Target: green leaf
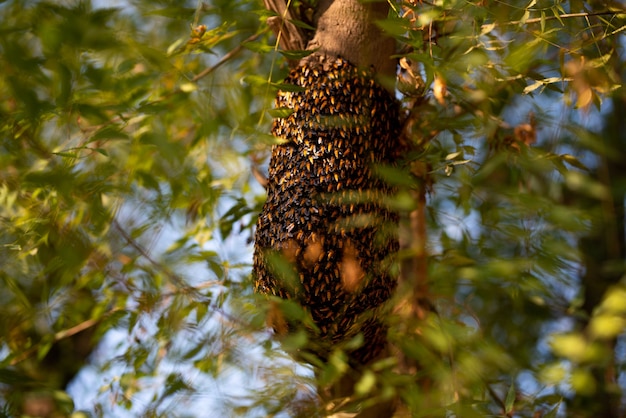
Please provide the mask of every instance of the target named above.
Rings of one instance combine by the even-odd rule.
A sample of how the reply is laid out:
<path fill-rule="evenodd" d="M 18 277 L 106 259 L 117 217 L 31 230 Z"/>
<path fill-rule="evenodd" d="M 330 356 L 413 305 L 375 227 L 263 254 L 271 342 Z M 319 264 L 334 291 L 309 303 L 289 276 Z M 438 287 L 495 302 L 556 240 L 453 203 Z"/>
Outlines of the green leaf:
<path fill-rule="evenodd" d="M 282 339 L 281 343 L 282 343 L 284 349 L 288 352 L 296 352 L 306 347 L 309 341 L 307 333 L 302 329 L 298 330 L 298 331 L 291 333 Z"/>
<path fill-rule="evenodd" d="M 558 415 L 559 410 L 562 402 L 562 400 L 558 400 L 560 401 L 553 407 L 544 415 L 543 414 L 543 418 L 556 418 Z"/>
<path fill-rule="evenodd" d="M 306 91 L 306 89 L 300 86 L 284 83 L 271 83 L 272 86 L 279 90 L 289 92 L 299 92 Z"/>
<path fill-rule="evenodd" d="M 275 47 L 272 45 L 268 45 L 267 43 L 259 41 L 253 41 L 251 42 L 246 42 L 242 43 L 242 46 L 250 50 L 251 51 L 259 53 L 267 53 L 271 52 L 275 50 Z"/>
<path fill-rule="evenodd" d="M 405 169 L 397 167 L 386 165 L 379 165 L 374 166 L 374 173 L 381 178 L 386 182 L 391 185 L 408 187 L 413 188 L 418 185 L 417 179 L 410 173 Z"/>
<path fill-rule="evenodd" d="M 18 370 L 11 368 L 0 368 L 0 382 L 7 385 L 22 385 L 26 386 L 35 383 L 35 382 L 31 377 L 24 373 Z"/>
<path fill-rule="evenodd" d="M 178 6 L 169 6 L 171 7 L 154 8 L 150 8 L 145 12 L 147 16 L 153 15 L 179 19 L 192 19 L 193 15 L 196 10 L 193 8 Z"/>
<path fill-rule="evenodd" d="M 60 156 L 62 157 L 71 158 L 73 159 L 78 157 L 78 155 L 77 153 L 65 152 L 54 152 L 51 154 Z"/>
<path fill-rule="evenodd" d="M 316 28 L 300 20 L 294 19 L 290 19 L 287 21 L 291 23 L 295 26 L 305 29 L 314 31 L 317 29 Z"/>
<path fill-rule="evenodd" d="M 248 84 L 256 87 L 263 86 L 267 86 L 270 82 L 265 78 L 261 76 L 257 75 L 247 75 L 243 77 L 242 77 L 241 81 Z"/>
<path fill-rule="evenodd" d="M 94 151 L 97 152 L 106 157 L 110 156 L 109 155 L 107 151 L 105 149 L 101 148 L 90 148 Z"/>
<path fill-rule="evenodd" d="M 559 355 L 576 362 L 581 362 L 588 358 L 589 352 L 589 345 L 584 336 L 576 333 L 567 334 L 554 335 L 550 341 L 550 345 L 555 354 Z"/>
<path fill-rule="evenodd" d="M 53 397 L 55 401 L 56 405 L 65 416 L 69 416 L 74 410 L 74 402 L 70 395 L 64 391 L 60 390 L 55 390 L 53 393 Z"/>
<path fill-rule="evenodd" d="M 268 113 L 274 118 L 285 118 L 294 113 L 294 109 L 288 108 L 275 108 L 268 111 Z"/>
<path fill-rule="evenodd" d="M 405 36 L 407 32 L 410 28 L 405 19 L 395 18 L 388 18 L 390 19 L 380 20 L 375 23 L 388 34 L 391 36 L 400 37 Z"/>
<path fill-rule="evenodd" d="M 565 26 L 564 22 L 561 17 L 561 13 L 566 13 L 558 6 L 553 6 L 550 8 L 553 14 L 553 15 L 559 22 L 562 26 Z"/>
<path fill-rule="evenodd" d="M 571 165 L 582 170 L 589 171 L 589 170 L 579 159 L 572 155 L 568 154 L 564 154 L 560 155 L 561 159 Z"/>
<path fill-rule="evenodd" d="M 517 396 L 517 392 L 515 386 L 515 384 L 511 384 L 511 385 L 507 393 L 505 400 L 505 410 L 507 414 L 514 412 L 514 406 Z"/>
<path fill-rule="evenodd" d="M 182 391 L 188 391 L 192 390 L 192 388 L 179 373 L 171 373 L 167 378 L 165 384 L 165 389 L 163 393 L 162 398 L 166 398 Z"/>
<path fill-rule="evenodd" d="M 376 375 L 370 370 L 365 370 L 365 371 L 359 380 L 355 385 L 354 390 L 355 390 L 355 394 L 359 396 L 363 396 L 371 392 L 374 388 L 376 384 Z"/>
<path fill-rule="evenodd" d="M 286 58 L 290 60 L 299 60 L 310 55 L 316 51 L 314 50 L 279 50 L 278 52 Z"/>
<path fill-rule="evenodd" d="M 590 322 L 589 327 L 589 332 L 594 338 L 601 339 L 612 339 L 623 333 L 626 329 L 626 318 L 617 315 L 605 314 L 601 314 L 593 317 Z"/>
<path fill-rule="evenodd" d="M 100 140 L 107 139 L 127 139 L 130 137 L 118 127 L 113 125 L 107 125 L 97 131 L 90 137 L 88 143 Z"/>

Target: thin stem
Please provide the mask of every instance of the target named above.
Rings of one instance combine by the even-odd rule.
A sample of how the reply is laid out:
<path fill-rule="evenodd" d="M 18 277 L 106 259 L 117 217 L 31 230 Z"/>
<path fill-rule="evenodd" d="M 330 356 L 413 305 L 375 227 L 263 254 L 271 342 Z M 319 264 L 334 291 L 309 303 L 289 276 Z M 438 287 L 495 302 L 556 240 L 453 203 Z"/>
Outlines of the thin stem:
<path fill-rule="evenodd" d="M 531 24 L 540 23 L 540 22 L 549 20 L 573 18 L 584 17 L 586 18 L 594 16 L 604 16 L 608 15 L 613 16 L 624 13 L 625 12 L 611 11 L 605 11 L 603 12 L 595 12 L 587 13 L 589 12 L 575 13 L 566 14 L 555 16 L 548 16 L 523 20 L 513 21 L 500 24 L 503 25 L 508 25 Z M 490 25 L 486 24 L 481 26 L 484 28 Z"/>
<path fill-rule="evenodd" d="M 249 37 L 236 47 L 223 56 L 217 63 L 198 74 L 191 79 L 192 82 L 196 82 L 208 75 L 214 71 L 229 60 L 238 54 L 244 47 L 243 45 L 248 42 L 253 42 L 269 29 L 266 29 Z"/>

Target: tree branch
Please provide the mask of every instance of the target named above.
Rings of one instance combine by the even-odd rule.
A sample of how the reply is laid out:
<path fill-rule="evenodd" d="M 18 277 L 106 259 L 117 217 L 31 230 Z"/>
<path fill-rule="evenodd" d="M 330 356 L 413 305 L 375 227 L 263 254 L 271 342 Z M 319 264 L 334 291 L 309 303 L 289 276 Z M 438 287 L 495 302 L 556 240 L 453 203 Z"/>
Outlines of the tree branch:
<path fill-rule="evenodd" d="M 264 0 L 264 4 L 268 10 L 275 12 L 277 16 L 268 18 L 267 22 L 277 36 L 277 42 L 283 50 L 291 51 L 304 49 L 306 45 L 306 40 L 301 30 L 291 22 L 295 19 L 289 8 L 291 0 L 286 5 L 284 0 Z"/>

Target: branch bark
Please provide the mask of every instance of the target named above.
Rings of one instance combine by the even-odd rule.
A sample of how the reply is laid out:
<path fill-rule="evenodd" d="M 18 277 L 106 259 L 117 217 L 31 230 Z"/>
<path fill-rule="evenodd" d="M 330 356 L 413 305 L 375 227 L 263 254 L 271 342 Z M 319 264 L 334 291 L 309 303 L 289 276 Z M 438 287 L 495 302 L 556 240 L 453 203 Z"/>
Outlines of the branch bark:
<path fill-rule="evenodd" d="M 315 50 L 320 54 L 343 57 L 358 67 L 374 69 L 379 76 L 395 77 L 396 63 L 390 57 L 395 51 L 395 41 L 384 34 L 376 24 L 377 21 L 385 19 L 388 13 L 389 7 L 387 3 L 383 1 L 366 3 L 355 0 L 320 0 L 316 15 L 317 29 L 315 35 L 306 48 Z"/>

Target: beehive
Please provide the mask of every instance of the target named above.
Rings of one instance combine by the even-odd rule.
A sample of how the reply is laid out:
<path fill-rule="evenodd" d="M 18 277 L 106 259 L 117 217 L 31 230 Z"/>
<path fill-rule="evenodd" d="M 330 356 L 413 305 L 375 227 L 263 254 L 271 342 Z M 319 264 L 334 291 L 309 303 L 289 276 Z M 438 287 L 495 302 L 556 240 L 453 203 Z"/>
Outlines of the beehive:
<path fill-rule="evenodd" d="M 317 340 L 328 346 L 349 339 L 362 331 L 366 343 L 350 355 L 356 363 L 364 363 L 376 356 L 385 344 L 386 328 L 378 318 L 383 303 L 389 299 L 397 281 L 389 270 L 392 257 L 399 247 L 396 236 L 397 216 L 385 206 L 385 199 L 392 190 L 374 172 L 374 166 L 393 162 L 398 139 L 398 107 L 395 99 L 375 81 L 371 72 L 358 69 L 344 59 L 313 56 L 289 74 L 284 83 L 299 87 L 278 92 L 275 107 L 291 111 L 288 116 L 275 119 L 271 133 L 281 141 L 273 147 L 268 176 L 267 199 L 257 222 L 253 273 L 257 292 L 295 300 L 308 311 L 319 330 Z M 277 257 L 292 267 L 286 271 L 276 266 Z"/>

